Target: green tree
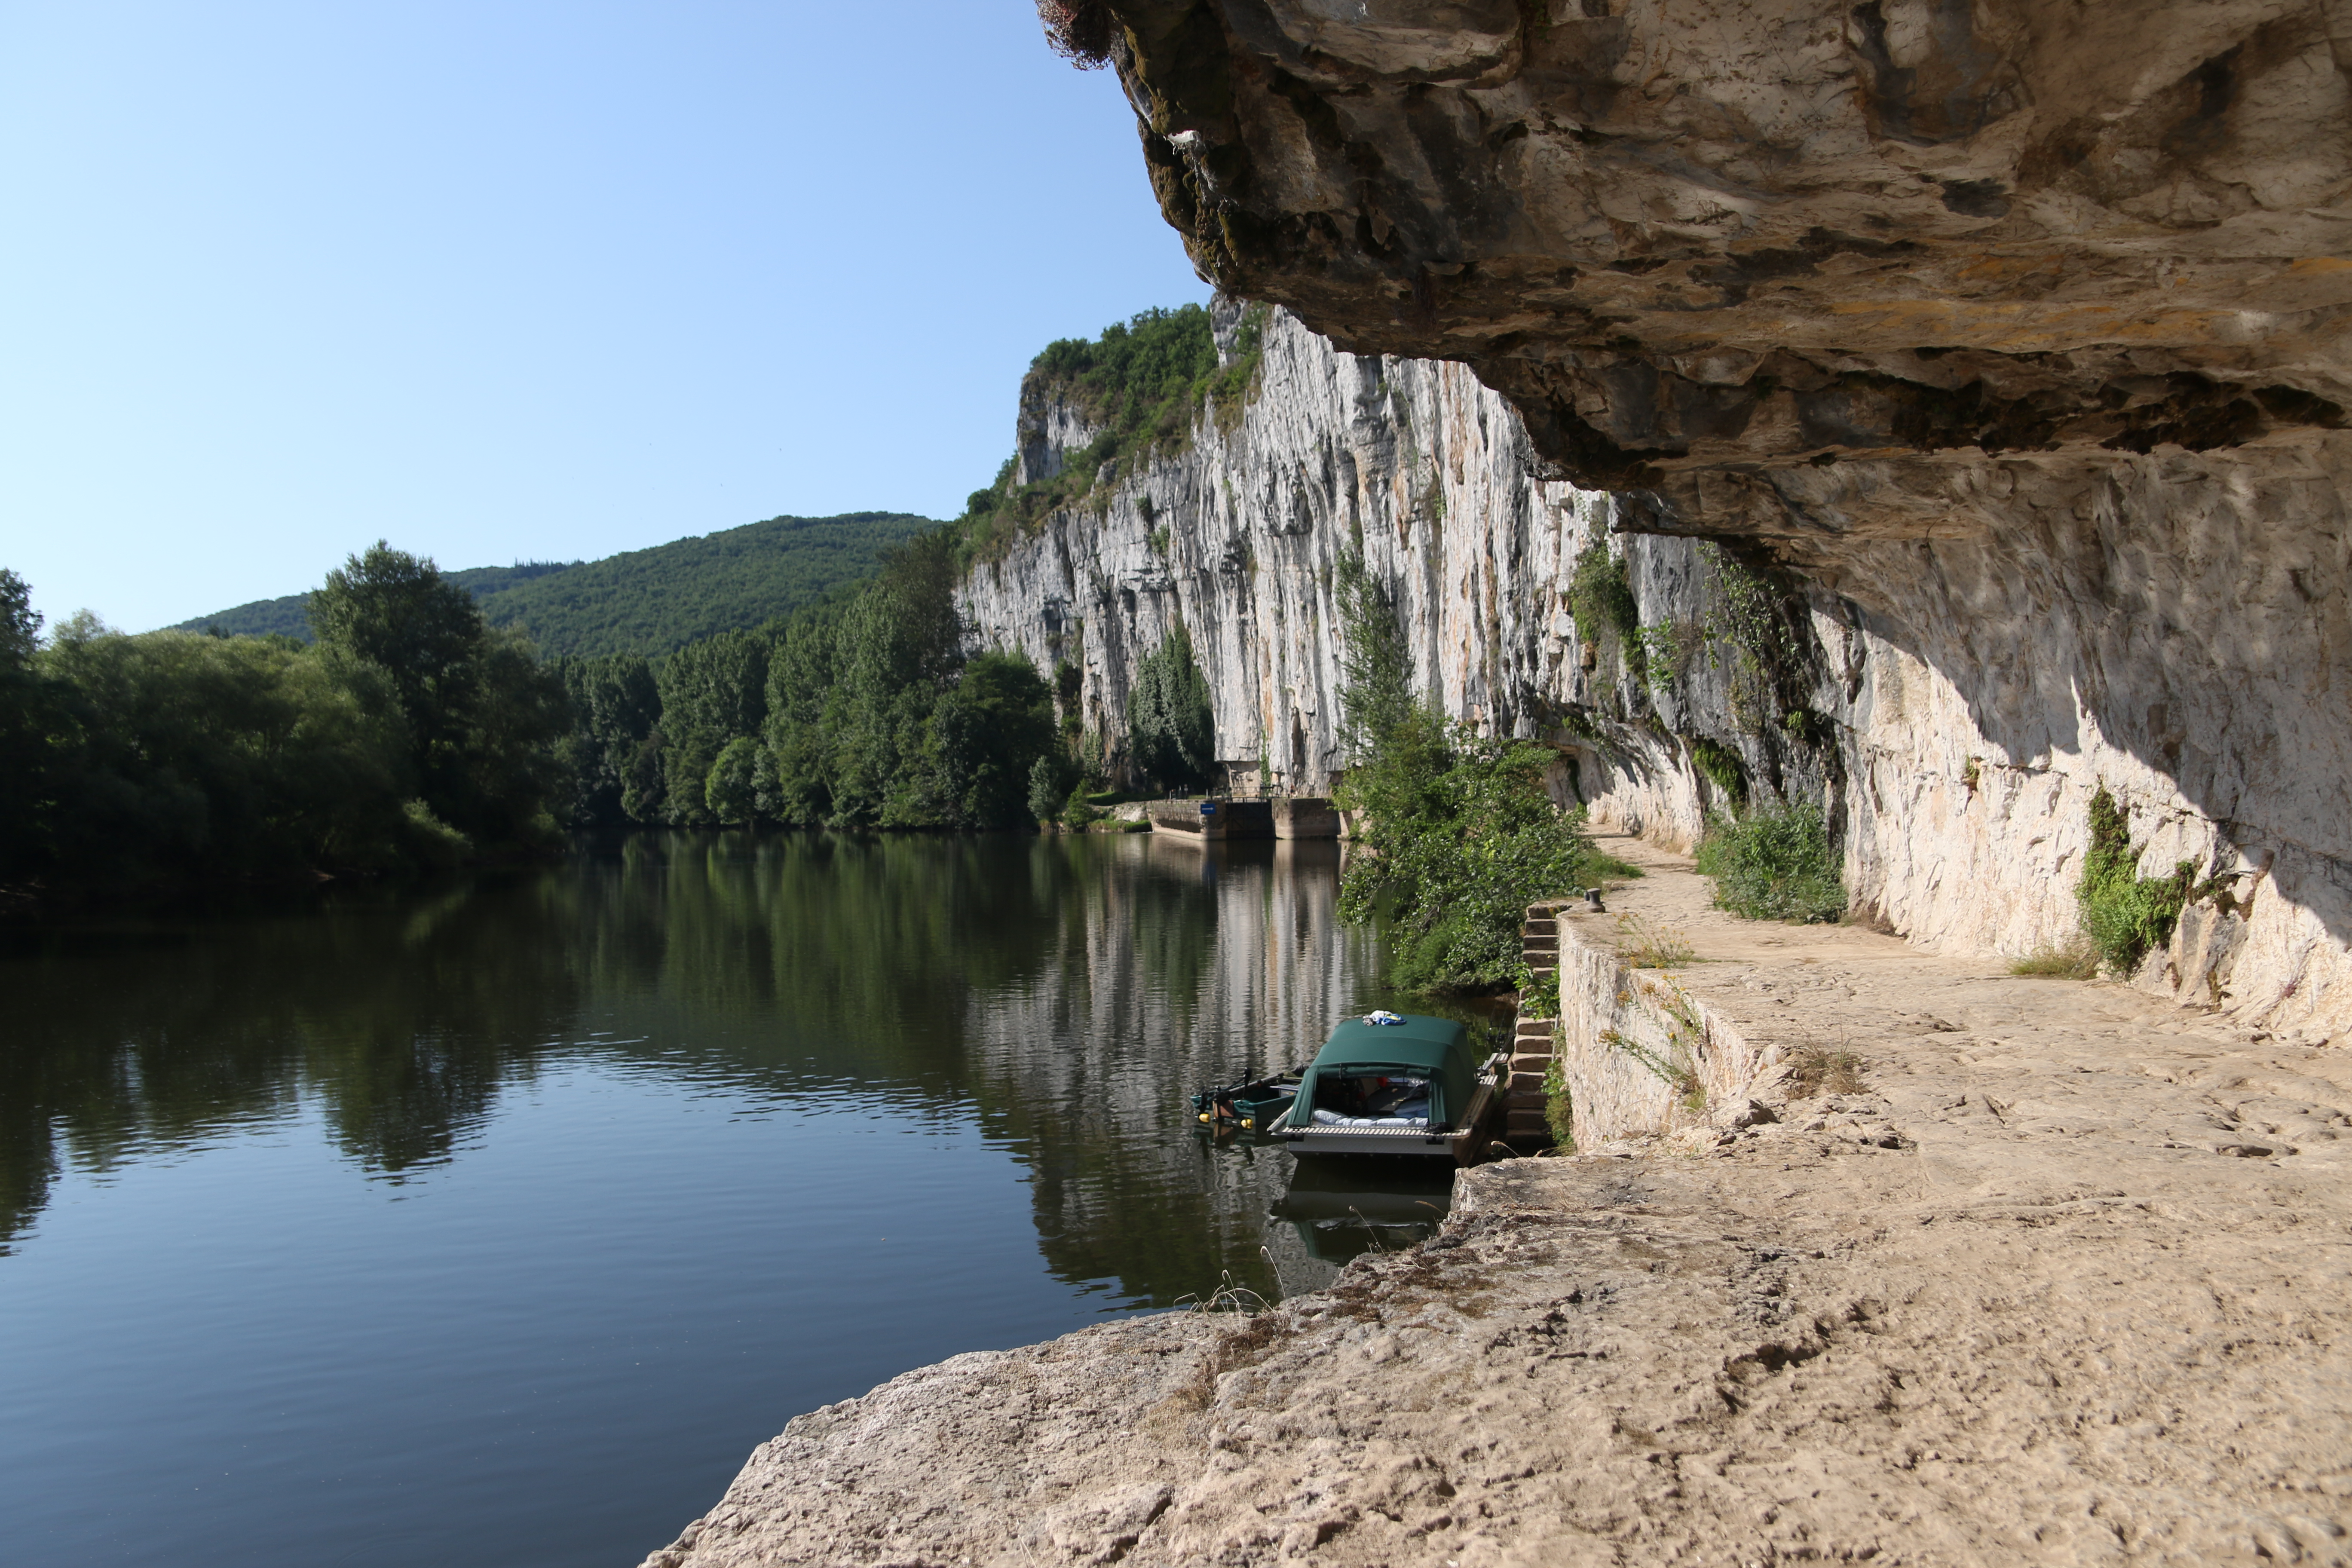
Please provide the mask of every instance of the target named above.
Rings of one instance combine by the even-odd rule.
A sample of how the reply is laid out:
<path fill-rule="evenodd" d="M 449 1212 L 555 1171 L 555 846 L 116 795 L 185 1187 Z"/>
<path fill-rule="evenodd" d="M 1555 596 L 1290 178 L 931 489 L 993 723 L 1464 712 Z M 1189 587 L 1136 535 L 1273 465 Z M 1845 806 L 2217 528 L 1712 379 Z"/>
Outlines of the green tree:
<path fill-rule="evenodd" d="M 765 751 L 759 742 L 748 736 L 737 736 L 721 749 L 707 774 L 703 797 L 711 819 L 723 826 L 750 826 L 758 816 L 759 785 L 759 763 Z"/>
<path fill-rule="evenodd" d="M 569 703 L 562 681 L 537 660 L 528 642 L 518 634 L 495 631 L 487 639 L 479 659 L 479 681 L 466 710 L 458 758 L 463 794 L 448 802 L 450 820 L 470 835 L 494 844 L 551 844 L 558 827 L 551 808 L 569 795 L 569 782 L 555 747 L 570 728 Z"/>
<path fill-rule="evenodd" d="M 31 609 L 29 587 L 15 572 L 0 568 L 0 878 L 35 871 L 47 849 L 52 809 L 51 736 L 57 722 L 53 692 L 36 665 L 42 618 Z"/>
<path fill-rule="evenodd" d="M 479 844 L 512 844 L 542 839 L 554 829 L 549 808 L 564 783 L 554 743 L 568 731 L 567 700 L 561 680 L 539 666 L 523 639 L 511 633 L 492 634 L 468 592 L 446 579 L 431 561 L 392 549 L 383 540 L 334 572 L 311 596 L 309 614 L 324 653 L 381 679 L 404 730 L 413 792 L 433 816 Z"/>
<path fill-rule="evenodd" d="M 611 827 L 627 821 L 657 821 L 662 782 L 657 729 L 662 712 L 659 693 L 647 660 L 631 653 L 558 660 L 552 667 L 564 684 L 572 717 L 572 728 L 557 748 L 574 784 L 569 818 L 574 826 Z"/>
<path fill-rule="evenodd" d="M 1433 710 L 1410 699 L 1412 671 L 1390 595 L 1354 566 L 1342 565 L 1339 603 L 1344 643 L 1342 710 L 1354 756 L 1338 795 L 1357 815 L 1364 853 L 1351 857 L 1342 877 L 1339 910 L 1344 920 L 1389 923 L 1389 982 L 1400 991 L 1443 994 L 1501 989 L 1514 982 L 1520 963 L 1519 928 L 1527 903 L 1578 889 L 1601 874 L 1636 875 L 1633 868 L 1597 853 L 1581 831 L 1581 814 L 1557 809 L 1545 785 L 1553 753 L 1529 742 L 1480 737 L 1465 726 L 1450 729 Z"/>
<path fill-rule="evenodd" d="M 1402 732 L 1417 716 L 1412 688 L 1412 662 L 1392 589 L 1369 574 L 1360 555 L 1349 553 L 1339 559 L 1337 575 L 1337 606 L 1343 635 L 1340 661 L 1342 679 L 1342 745 L 1349 758 L 1370 757 L 1392 735 Z"/>
<path fill-rule="evenodd" d="M 479 687 L 488 627 L 470 594 L 446 581 L 431 560 L 395 551 L 382 540 L 332 572 L 310 596 L 309 611 L 315 634 L 321 646 L 382 672 L 395 694 L 416 772 L 426 782 L 451 767 L 464 731 L 467 708 Z"/>
<path fill-rule="evenodd" d="M 940 699 L 933 716 L 936 749 L 943 773 L 941 793 L 949 806 L 944 826 L 998 829 L 1026 825 L 1034 819 L 1028 797 L 1036 763 L 1060 751 L 1051 689 L 1025 654 L 990 652 L 974 657 L 964 668 L 956 685 Z"/>
<path fill-rule="evenodd" d="M 1194 660 L 1188 633 L 1181 623 L 1171 629 L 1158 648 L 1139 661 L 1129 701 L 1130 756 L 1138 771 L 1161 787 L 1185 789 L 1204 788 L 1212 780 L 1214 763 L 1213 711 L 1208 684 Z"/>
<path fill-rule="evenodd" d="M 373 669 L 344 664 L 285 638 L 218 638 L 169 631 L 126 637 L 83 616 L 68 620 L 39 662 L 59 692 L 58 799 L 53 847 L 57 868 L 85 887 L 199 877 L 289 873 L 310 867 L 380 869 L 407 862 L 413 840 L 405 815 L 405 736 Z"/>
<path fill-rule="evenodd" d="M 1081 782 L 1077 767 L 1068 757 L 1066 751 L 1057 747 L 1036 757 L 1031 767 L 1027 800 L 1029 812 L 1041 825 L 1066 816 L 1073 794 Z"/>
<path fill-rule="evenodd" d="M 735 738 L 758 734 L 766 717 L 769 667 L 774 634 L 765 629 L 725 633 L 683 647 L 663 660 L 656 678 L 660 701 L 663 764 L 667 820 L 681 826 L 712 822 L 704 785 L 720 752 Z"/>
<path fill-rule="evenodd" d="M 835 751 L 832 789 L 833 821 L 840 826 L 932 826 L 950 821 L 957 806 L 940 793 L 945 781 L 936 755 L 931 710 L 961 670 L 964 627 L 953 599 L 959 571 L 953 540 L 940 530 L 886 552 L 884 571 L 844 617 L 837 710 L 831 724 Z"/>
<path fill-rule="evenodd" d="M 836 732 L 845 706 L 838 686 L 843 635 L 843 605 L 834 603 L 796 615 L 783 627 L 771 660 L 765 731 L 775 780 L 772 804 L 763 808 L 769 817 L 792 826 L 816 826 L 833 816 L 833 784 L 836 764 Z"/>

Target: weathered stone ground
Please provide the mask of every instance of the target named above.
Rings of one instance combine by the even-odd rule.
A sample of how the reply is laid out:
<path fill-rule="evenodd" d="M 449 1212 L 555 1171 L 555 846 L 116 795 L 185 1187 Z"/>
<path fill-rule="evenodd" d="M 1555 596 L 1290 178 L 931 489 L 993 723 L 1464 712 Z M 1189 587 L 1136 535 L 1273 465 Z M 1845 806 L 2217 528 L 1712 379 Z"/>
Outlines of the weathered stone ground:
<path fill-rule="evenodd" d="M 1663 866 L 1624 900 L 1683 929 L 1699 956 L 1679 976 L 1718 1011 L 1857 1058 L 1865 1090 L 1830 1095 L 1775 1070 L 1757 1086 L 1770 1122 L 1733 1103 L 1703 1127 L 1575 1158 L 1510 1161 L 1465 1174 L 1444 1234 L 1414 1251 L 1358 1260 L 1332 1289 L 1254 1318 L 1177 1314 L 1116 1323 L 1017 1352 L 959 1356 L 797 1420 L 756 1453 L 722 1501 L 646 1568 L 816 1563 L 2348 1563 L 2352 1548 L 2352 1053 L 2258 1037 L 2113 984 L 2016 979 L 1857 930 L 1747 926 L 1705 910 L 1697 879 Z"/>

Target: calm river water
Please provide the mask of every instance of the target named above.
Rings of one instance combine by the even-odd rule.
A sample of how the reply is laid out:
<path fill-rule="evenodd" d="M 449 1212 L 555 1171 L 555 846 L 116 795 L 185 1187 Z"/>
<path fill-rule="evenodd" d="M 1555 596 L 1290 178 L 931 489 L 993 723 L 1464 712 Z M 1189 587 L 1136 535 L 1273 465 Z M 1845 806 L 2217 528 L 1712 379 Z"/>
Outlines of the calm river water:
<path fill-rule="evenodd" d="M 746 1454 L 793 1415 L 956 1352 L 1023 1343 L 1237 1281 L 1270 1295 L 1318 1286 L 1381 1225 L 1391 1246 L 1443 1211 L 1448 1173 L 1301 1176 L 1279 1150 L 1218 1145 L 1179 1113 L 1183 1092 L 1226 1071 L 1305 1058 L 1337 1017 L 1377 1005 L 1375 939 L 1336 921 L 1337 851 L 1328 844 L 1192 847 L 1156 837 L 967 838 L 640 836 L 556 868 L 425 891 L 329 892 L 297 908 L 100 922 L 0 939 L 0 1563 L 627 1567 L 714 1501 Z"/>

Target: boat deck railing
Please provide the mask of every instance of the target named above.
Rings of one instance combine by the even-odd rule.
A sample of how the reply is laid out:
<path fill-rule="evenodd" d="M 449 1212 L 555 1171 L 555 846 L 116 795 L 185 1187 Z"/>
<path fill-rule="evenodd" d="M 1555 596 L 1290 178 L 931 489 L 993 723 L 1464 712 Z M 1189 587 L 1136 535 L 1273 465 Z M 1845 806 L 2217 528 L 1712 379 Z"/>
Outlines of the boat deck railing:
<path fill-rule="evenodd" d="M 1456 1130 L 1447 1126 L 1425 1123 L 1403 1126 L 1376 1126 L 1321 1124 L 1311 1122 L 1293 1126 L 1287 1131 L 1300 1134 L 1314 1133 L 1350 1137 L 1382 1137 L 1421 1139 L 1433 1136 L 1452 1136 Z"/>

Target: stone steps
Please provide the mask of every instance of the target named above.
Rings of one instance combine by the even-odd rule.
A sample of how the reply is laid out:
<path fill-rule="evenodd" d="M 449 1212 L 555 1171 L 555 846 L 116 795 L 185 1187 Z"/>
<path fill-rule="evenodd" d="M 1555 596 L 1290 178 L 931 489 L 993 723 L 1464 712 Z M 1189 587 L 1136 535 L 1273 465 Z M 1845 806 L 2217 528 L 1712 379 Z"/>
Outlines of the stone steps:
<path fill-rule="evenodd" d="M 1503 1086 L 1504 1135 L 1510 1139 L 1549 1140 L 1544 1079 L 1554 1058 L 1557 1024 L 1554 1019 L 1522 1015 L 1515 1023 L 1509 1076 Z M 1560 905 L 1547 903 L 1528 906 L 1520 930 L 1523 960 L 1539 984 L 1555 979 L 1560 961 L 1560 927 L 1556 911 L 1567 902 Z"/>

